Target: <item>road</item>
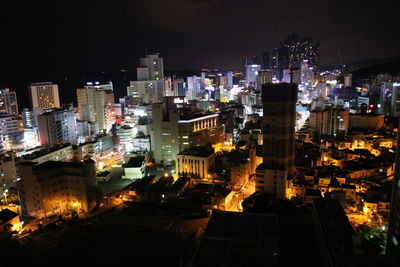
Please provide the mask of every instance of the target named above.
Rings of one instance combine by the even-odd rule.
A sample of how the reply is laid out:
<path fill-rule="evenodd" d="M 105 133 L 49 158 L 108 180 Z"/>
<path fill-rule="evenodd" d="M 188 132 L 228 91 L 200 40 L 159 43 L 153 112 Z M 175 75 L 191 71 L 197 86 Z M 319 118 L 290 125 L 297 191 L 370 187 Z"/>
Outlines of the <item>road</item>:
<path fill-rule="evenodd" d="M 114 194 L 120 191 L 125 187 L 134 181 L 127 179 L 121 179 L 122 175 L 123 169 L 122 167 L 109 167 L 104 170 L 106 170 L 111 172 L 111 178 L 109 181 L 105 182 L 98 182 L 99 186 L 103 188 L 107 196 Z"/>

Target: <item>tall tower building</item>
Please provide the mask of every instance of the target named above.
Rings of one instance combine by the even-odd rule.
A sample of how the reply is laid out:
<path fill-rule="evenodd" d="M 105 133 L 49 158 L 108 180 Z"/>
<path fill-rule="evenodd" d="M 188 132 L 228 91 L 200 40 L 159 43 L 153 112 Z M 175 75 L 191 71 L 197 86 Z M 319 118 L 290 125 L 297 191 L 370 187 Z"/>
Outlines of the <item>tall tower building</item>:
<path fill-rule="evenodd" d="M 100 130 L 109 130 L 113 123 L 112 118 L 112 114 L 114 102 L 114 98 L 113 91 L 103 89 L 98 87 L 92 86 L 84 86 L 86 87 L 77 89 L 78 111 L 80 120 L 84 120 L 98 123 Z"/>
<path fill-rule="evenodd" d="M 7 88 L 8 89 L 4 89 L 0 90 L 0 113 L 3 113 L 11 115 L 18 115 L 18 108 L 16 92 L 12 91 Z"/>
<path fill-rule="evenodd" d="M 137 81 L 131 81 L 129 86 L 127 88 L 127 94 L 140 102 L 145 103 L 151 103 L 162 102 L 164 94 L 164 77 L 163 58 L 159 58 L 159 52 L 154 54 L 150 54 L 145 57 L 140 59 L 140 67 L 137 68 Z"/>
<path fill-rule="evenodd" d="M 76 119 L 74 111 L 71 107 L 70 109 L 58 109 L 50 110 L 38 116 L 38 123 L 40 142 L 42 146 L 48 146 L 49 148 L 66 143 L 77 144 L 77 134 Z"/>
<path fill-rule="evenodd" d="M 41 83 L 33 83 L 29 86 L 29 90 L 31 102 L 32 104 L 32 108 L 48 109 L 55 108 L 60 108 L 60 104 L 59 95 L 58 85 L 50 82 L 45 82 Z"/>
<path fill-rule="evenodd" d="M 164 78 L 163 58 L 159 58 L 159 53 L 154 53 L 156 54 L 151 54 L 147 55 L 143 58 L 140 59 L 141 66 L 137 69 L 137 79 L 138 81 L 159 80 L 163 80 Z"/>
<path fill-rule="evenodd" d="M 276 84 L 269 83 L 262 86 L 263 116 L 262 128 L 263 130 L 263 163 L 257 168 L 256 175 L 256 190 L 268 192 L 273 196 L 281 199 L 286 197 L 287 180 L 294 175 L 294 149 L 295 133 L 296 113 L 295 108 L 297 100 L 297 85 L 284 83 Z"/>
<path fill-rule="evenodd" d="M 246 65 L 246 81 L 248 85 L 250 85 L 255 86 L 256 80 L 256 78 L 261 69 L 261 65 L 253 64 L 251 65 Z"/>

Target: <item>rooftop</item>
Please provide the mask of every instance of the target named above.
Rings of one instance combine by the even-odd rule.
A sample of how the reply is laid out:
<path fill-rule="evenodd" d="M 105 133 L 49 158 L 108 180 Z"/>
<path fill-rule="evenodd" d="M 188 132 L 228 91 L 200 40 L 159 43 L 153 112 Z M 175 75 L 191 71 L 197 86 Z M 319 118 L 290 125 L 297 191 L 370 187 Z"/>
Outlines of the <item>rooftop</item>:
<path fill-rule="evenodd" d="M 204 235 L 210 237 L 233 239 L 245 241 L 254 241 L 256 242 L 261 241 L 262 236 L 278 236 L 278 216 L 274 214 L 244 213 L 230 212 L 226 211 L 214 210 L 206 229 Z"/>
<path fill-rule="evenodd" d="M 0 211 L 0 225 L 1 225 L 8 222 L 9 221 L 14 218 L 18 216 L 18 214 L 8 209 L 3 209 L 5 210 Z"/>
<path fill-rule="evenodd" d="M 199 157 L 208 157 L 214 153 L 214 149 L 206 146 L 195 146 L 197 147 L 192 147 L 185 150 L 179 153 L 178 155 L 183 155 Z"/>
<path fill-rule="evenodd" d="M 135 156 L 137 157 L 132 157 L 130 158 L 128 163 L 125 166 L 125 168 L 137 168 L 142 166 L 144 161 L 145 161 L 145 157 L 143 156 Z"/>

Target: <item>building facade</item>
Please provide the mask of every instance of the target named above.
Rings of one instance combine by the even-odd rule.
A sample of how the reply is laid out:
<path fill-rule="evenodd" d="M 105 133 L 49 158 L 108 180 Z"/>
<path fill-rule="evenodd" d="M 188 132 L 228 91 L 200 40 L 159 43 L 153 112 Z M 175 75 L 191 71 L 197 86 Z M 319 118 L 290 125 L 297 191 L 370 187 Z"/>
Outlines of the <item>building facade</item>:
<path fill-rule="evenodd" d="M 178 175 L 187 176 L 192 176 L 195 178 L 206 179 L 211 178 L 214 172 L 215 168 L 215 157 L 213 149 L 209 147 L 199 146 L 186 149 L 178 154 L 176 156 L 176 171 Z"/>
<path fill-rule="evenodd" d="M 263 85 L 262 97 L 264 114 L 262 123 L 263 135 L 263 164 L 257 168 L 256 175 L 256 190 L 270 193 L 273 197 L 280 198 L 286 198 L 287 180 L 294 175 L 294 151 L 295 133 L 296 113 L 295 108 L 297 100 L 297 85 L 284 83 L 278 84 L 270 84 Z"/>
<path fill-rule="evenodd" d="M 310 127 L 320 135 L 331 135 L 335 136 L 340 133 L 347 134 L 349 126 L 349 110 L 342 108 L 331 108 L 329 107 L 322 110 L 314 110 L 310 112 Z"/>
<path fill-rule="evenodd" d="M 23 213 L 30 216 L 42 218 L 53 215 L 69 213 L 74 210 L 78 212 L 82 211 L 86 213 L 90 211 L 93 206 L 91 202 L 91 193 L 97 186 L 95 165 L 93 161 L 89 160 L 84 162 L 66 162 L 50 161 L 37 165 L 31 162 L 25 162 L 18 165 L 21 180 L 18 183 Z"/>
<path fill-rule="evenodd" d="M 70 108 L 71 109 L 58 109 L 50 110 L 38 116 L 38 122 L 40 141 L 41 145 L 51 147 L 68 143 L 73 144 L 77 144 L 77 134 L 76 119 L 74 111 Z"/>
<path fill-rule="evenodd" d="M 153 104 L 152 141 L 156 163 L 162 163 L 170 166 L 175 159 L 175 155 L 189 147 L 204 145 L 216 145 L 224 142 L 224 128 L 219 121 L 218 114 L 182 114 L 175 102 L 176 97 L 166 97 L 163 104 L 159 103 Z"/>
<path fill-rule="evenodd" d="M 29 90 L 32 106 L 32 108 L 48 109 L 55 108 L 60 108 L 60 104 L 59 95 L 58 85 L 50 82 L 44 82 L 42 83 L 33 83 L 29 86 Z"/>
<path fill-rule="evenodd" d="M 11 115 L 18 115 L 18 108 L 16 92 L 10 90 L 9 88 L 0 90 L 0 113 L 3 113 Z"/>

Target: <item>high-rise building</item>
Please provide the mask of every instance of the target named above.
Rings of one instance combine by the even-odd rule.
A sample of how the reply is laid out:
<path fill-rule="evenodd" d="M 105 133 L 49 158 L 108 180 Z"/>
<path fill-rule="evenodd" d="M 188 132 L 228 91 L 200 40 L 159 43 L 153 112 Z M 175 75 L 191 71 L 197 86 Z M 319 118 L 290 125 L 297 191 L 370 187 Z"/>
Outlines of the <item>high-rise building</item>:
<path fill-rule="evenodd" d="M 300 64 L 300 73 L 301 77 L 300 79 L 303 84 L 307 83 L 311 84 L 314 78 L 314 76 L 313 67 L 309 66 L 308 60 L 306 59 L 304 59 Z"/>
<path fill-rule="evenodd" d="M 253 86 L 254 87 L 256 83 L 256 78 L 261 69 L 261 65 L 253 64 L 251 65 L 246 65 L 246 81 L 249 86 Z"/>
<path fill-rule="evenodd" d="M 163 58 L 159 58 L 159 53 L 147 55 L 143 58 L 140 59 L 140 67 L 137 68 L 137 81 L 131 81 L 129 86 L 127 88 L 127 94 L 140 102 L 145 103 L 154 103 L 161 102 L 164 95 L 164 77 Z"/>
<path fill-rule="evenodd" d="M 33 83 L 29 86 L 29 90 L 32 106 L 32 108 L 48 109 L 55 108 L 60 108 L 60 104 L 59 95 L 58 85 L 51 82 L 43 82 L 41 83 Z"/>
<path fill-rule="evenodd" d="M 11 143 L 18 142 L 22 137 L 22 133 L 20 130 L 19 123 L 18 119 L 14 116 L 13 116 L 6 114 L 0 114 L 0 136 L 2 136 L 3 146 L 5 150 L 11 149 L 10 148 Z"/>
<path fill-rule="evenodd" d="M 264 52 L 262 55 L 262 69 L 265 70 L 270 69 L 270 57 L 269 52 Z"/>
<path fill-rule="evenodd" d="M 348 134 L 347 133 L 349 126 L 349 109 L 328 107 L 324 109 L 317 109 L 310 112 L 310 127 L 320 135 L 331 135 L 335 136 L 340 133 Z"/>
<path fill-rule="evenodd" d="M 256 87 L 257 91 L 261 91 L 261 88 L 263 84 L 272 83 L 272 72 L 268 70 L 261 70 L 258 74 L 256 78 Z"/>
<path fill-rule="evenodd" d="M 94 122 L 98 123 L 100 130 L 109 130 L 113 123 L 113 114 L 114 96 L 112 91 L 99 88 L 91 86 L 84 86 L 86 87 L 77 89 L 78 108 L 79 118 L 81 120 L 86 120 L 90 122 Z"/>
<path fill-rule="evenodd" d="M 392 191 L 390 217 L 388 233 L 387 238 L 387 250 L 386 248 L 388 265 L 389 266 L 393 267 L 398 265 L 400 261 L 400 168 L 400 136 L 399 134 L 397 144 L 397 150 L 395 164 L 395 174 L 394 179 L 392 185 Z"/>
<path fill-rule="evenodd" d="M 296 113 L 295 109 L 297 100 L 297 85 L 284 83 L 276 84 L 269 83 L 262 86 L 263 116 L 262 126 L 263 132 L 263 163 L 256 169 L 256 190 L 266 192 L 277 198 L 286 198 L 287 180 L 294 176 L 294 151 L 295 133 Z"/>
<path fill-rule="evenodd" d="M 0 113 L 3 113 L 11 115 L 18 115 L 18 108 L 16 92 L 10 90 L 9 88 L 0 90 Z"/>
<path fill-rule="evenodd" d="M 313 44 L 312 38 L 307 36 L 301 37 L 297 34 L 290 34 L 281 44 L 281 50 L 280 57 L 284 63 L 283 68 L 295 67 L 299 68 L 301 63 L 306 59 L 309 63 L 312 68 L 318 68 L 319 60 L 319 42 Z"/>
<path fill-rule="evenodd" d="M 140 59 L 141 66 L 137 69 L 137 80 L 140 81 L 159 80 L 163 80 L 164 78 L 163 58 L 159 57 L 159 53 L 154 53 L 156 54 L 149 54 L 145 56 L 146 57 Z"/>
<path fill-rule="evenodd" d="M 77 144 L 77 134 L 76 119 L 75 114 L 72 108 L 68 109 L 56 109 L 50 110 L 38 116 L 38 124 L 39 130 L 40 142 L 42 146 L 47 146 L 50 148 L 59 145 L 67 143 L 73 144 Z"/>
<path fill-rule="evenodd" d="M 164 96 L 164 81 L 162 80 L 149 80 L 147 81 L 130 81 L 130 86 L 127 87 L 127 95 L 132 97 L 133 99 L 137 100 L 141 103 L 156 103 L 162 101 L 162 97 Z"/>
<path fill-rule="evenodd" d="M 164 103 L 157 103 L 153 104 L 152 127 L 152 141 L 155 159 L 156 163 L 162 163 L 165 165 L 171 165 L 178 153 L 190 147 L 202 145 L 222 144 L 224 140 L 224 129 L 219 120 L 218 114 L 205 114 L 189 112 L 185 112 L 177 107 L 182 103 L 183 99 L 178 97 L 164 97 Z"/>
<path fill-rule="evenodd" d="M 203 75 L 200 77 L 199 77 L 195 75 L 193 76 L 187 77 L 187 95 L 186 95 L 188 100 L 196 100 L 201 94 L 205 89 L 205 76 Z"/>

